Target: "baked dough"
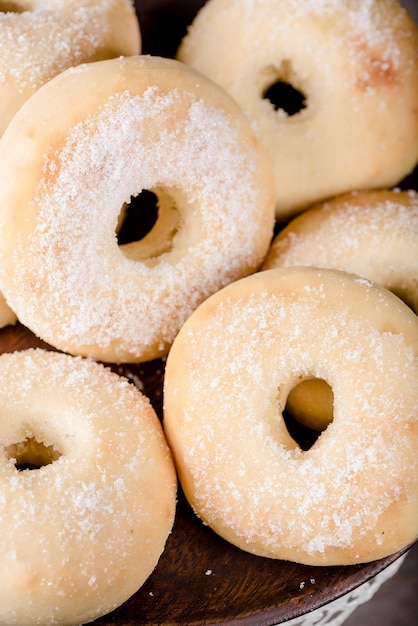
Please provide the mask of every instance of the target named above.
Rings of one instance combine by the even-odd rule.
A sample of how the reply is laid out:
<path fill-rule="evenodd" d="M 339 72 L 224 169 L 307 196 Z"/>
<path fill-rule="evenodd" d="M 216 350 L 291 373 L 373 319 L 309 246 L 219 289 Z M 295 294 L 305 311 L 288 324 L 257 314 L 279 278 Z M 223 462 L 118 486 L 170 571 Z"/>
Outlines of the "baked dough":
<path fill-rule="evenodd" d="M 398 295 L 418 314 L 418 194 L 415 190 L 402 191 L 394 189 L 387 190 L 352 192 L 313 207 L 292 220 L 274 239 L 263 265 L 263 269 L 296 265 L 305 265 L 338 269 L 355 273 L 381 285 Z"/>
<path fill-rule="evenodd" d="M 418 118 L 415 111 L 418 94 L 418 27 L 397 0 L 370 0 L 366 2 L 355 0 L 251 0 L 209 0 L 195 18 L 177 53 L 177 58 L 205 74 L 228 90 L 248 115 L 269 156 L 275 174 L 277 218 L 286 220 L 311 204 L 354 189 L 393 187 L 413 169 L 418 160 Z M 280 85 L 295 89 L 301 98 L 300 109 L 288 113 L 287 96 L 269 97 L 269 90 Z"/>
<path fill-rule="evenodd" d="M 9 2 L 0 2 L 0 136 L 15 113 L 34 91 L 54 76 L 71 66 L 85 62 L 125 55 L 139 54 L 141 50 L 141 37 L 137 17 L 131 0 L 31 0 L 14 0 Z"/>
<path fill-rule="evenodd" d="M 271 170 L 244 114 L 226 92 L 190 68 L 174 60 L 148 56 L 137 56 L 82 65 L 64 72 L 39 89 L 17 113 L 0 141 L 0 159 L 5 161 L 0 173 L 0 287 L 21 322 L 46 342 L 62 350 L 112 362 L 147 361 L 166 354 L 179 328 L 200 302 L 226 284 L 258 269 L 268 251 L 274 227 L 274 197 Z M 124 204 L 143 190 L 153 191 L 161 200 L 161 220 L 145 239 L 119 246 L 116 237 L 118 218 Z"/>
<path fill-rule="evenodd" d="M 260 272 L 231 284 L 204 302 L 189 318 L 174 341 L 166 363 L 164 394 L 164 426 L 185 494 L 197 515 L 217 533 L 243 550 L 259 555 L 314 565 L 343 565 L 371 561 L 394 553 L 412 543 L 418 534 L 418 318 L 399 298 L 363 278 L 335 270 L 296 267 Z M 289 434 L 282 417 L 289 391 L 307 375 L 325 379 L 334 391 L 334 419 L 309 450 L 302 450 Z"/>
<path fill-rule="evenodd" d="M 43 350 L 28 350 L 0 355 L 0 561 L 0 622 L 2 626 L 75 625 L 83 624 L 111 611 L 133 595 L 155 568 L 173 525 L 177 485 L 173 462 L 158 419 L 148 400 L 130 383 L 94 361 Z"/>

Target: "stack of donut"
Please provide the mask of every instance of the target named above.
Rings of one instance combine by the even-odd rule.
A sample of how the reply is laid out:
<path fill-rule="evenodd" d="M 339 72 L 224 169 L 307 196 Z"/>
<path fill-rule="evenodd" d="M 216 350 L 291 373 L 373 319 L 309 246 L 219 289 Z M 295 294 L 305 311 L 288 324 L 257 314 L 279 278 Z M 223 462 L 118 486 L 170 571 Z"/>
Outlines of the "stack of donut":
<path fill-rule="evenodd" d="M 232 544 L 258 555 L 316 565 L 354 564 L 382 558 L 410 545 L 418 534 L 418 194 L 394 188 L 418 163 L 418 122 L 415 111 L 418 88 L 418 29 L 396 0 L 307 0 L 208 0 L 193 22 L 174 59 L 141 54 L 140 27 L 130 0 L 0 2 L 0 287 L 0 327 L 19 322 L 52 347 L 0 355 L 0 561 L 0 623 L 6 625 L 82 624 L 112 610 L 134 594 L 155 568 L 174 522 L 177 476 L 197 516 Z M 104 365 L 147 362 L 165 356 L 163 425 L 146 396 Z M 120 244 L 118 234 L 135 200 L 150 192 L 158 206 L 155 224 L 141 237 Z M 286 412 L 321 434 L 307 451 L 290 435 L 283 418 Z M 291 91 L 301 98 L 297 110 L 286 109 L 283 93 Z"/>

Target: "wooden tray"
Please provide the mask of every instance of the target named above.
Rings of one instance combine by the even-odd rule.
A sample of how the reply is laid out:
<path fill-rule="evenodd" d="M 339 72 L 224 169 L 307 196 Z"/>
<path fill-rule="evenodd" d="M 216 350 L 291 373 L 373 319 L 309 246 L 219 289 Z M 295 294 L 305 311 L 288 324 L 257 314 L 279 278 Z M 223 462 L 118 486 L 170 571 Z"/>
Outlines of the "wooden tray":
<path fill-rule="evenodd" d="M 253 556 L 237 549 L 216 535 L 196 518 L 180 492 L 175 524 L 157 568 L 139 591 L 120 608 L 94 623 L 102 626 L 114 624 L 122 626 L 229 624 L 265 626 L 281 623 L 320 607 L 345 594 L 374 577 L 403 554 L 406 549 L 392 556 L 370 564 L 342 567 L 311 567 Z M 202 1 L 138 0 L 136 4 L 143 37 L 143 52 L 163 56 L 173 56 L 180 40 Z M 140 365 L 113 365 L 111 369 L 126 376 L 148 396 L 161 419 L 162 413 L 162 386 L 164 370 L 164 359 Z M 0 329 L 0 353 L 32 347 L 50 348 L 20 324 Z M 417 171 L 400 185 L 406 188 L 417 188 Z"/>

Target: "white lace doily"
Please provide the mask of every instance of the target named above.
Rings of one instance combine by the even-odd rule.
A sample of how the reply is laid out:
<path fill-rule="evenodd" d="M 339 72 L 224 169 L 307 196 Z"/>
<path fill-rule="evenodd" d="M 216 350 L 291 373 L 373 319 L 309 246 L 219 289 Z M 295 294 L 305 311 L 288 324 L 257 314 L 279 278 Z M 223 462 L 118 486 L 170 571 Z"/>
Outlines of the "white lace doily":
<path fill-rule="evenodd" d="M 406 557 L 406 553 L 373 578 L 347 594 L 329 603 L 322 607 L 300 617 L 284 622 L 285 626 L 341 626 L 348 618 L 357 607 L 371 599 L 385 581 L 391 578 L 399 569 Z"/>

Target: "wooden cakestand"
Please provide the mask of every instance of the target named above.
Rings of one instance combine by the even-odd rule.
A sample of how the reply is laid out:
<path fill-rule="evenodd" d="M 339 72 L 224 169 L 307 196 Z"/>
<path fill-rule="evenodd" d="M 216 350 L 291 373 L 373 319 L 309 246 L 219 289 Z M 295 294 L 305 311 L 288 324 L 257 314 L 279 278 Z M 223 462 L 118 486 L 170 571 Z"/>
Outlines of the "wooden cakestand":
<path fill-rule="evenodd" d="M 117 610 L 95 622 L 99 626 L 117 625 L 121 626 L 160 625 L 169 626 L 214 624 L 269 626 L 292 620 L 294 624 L 337 624 L 326 620 L 327 612 L 324 608 L 356 591 L 379 577 L 383 580 L 385 571 L 390 572 L 396 569 L 407 549 L 382 560 L 368 564 L 340 567 L 311 567 L 253 556 L 236 548 L 217 536 L 197 519 L 180 492 L 175 524 L 157 568 L 139 591 Z M 172 57 L 187 26 L 203 1 L 137 0 L 136 4 L 142 31 L 144 53 Z M 165 364 L 163 359 L 139 365 L 112 364 L 111 369 L 131 380 L 149 397 L 158 415 L 162 418 L 162 388 Z M 0 330 L 0 353 L 34 347 L 50 348 L 19 323 Z M 406 188 L 416 187 L 416 173 L 402 184 Z M 313 612 L 318 611 L 316 621 L 312 621 Z"/>

